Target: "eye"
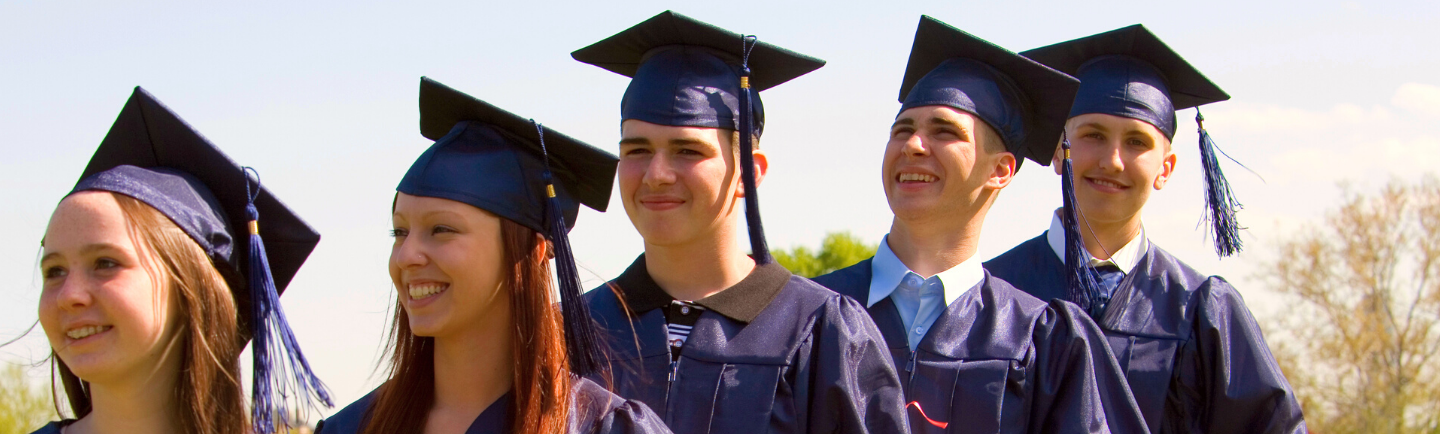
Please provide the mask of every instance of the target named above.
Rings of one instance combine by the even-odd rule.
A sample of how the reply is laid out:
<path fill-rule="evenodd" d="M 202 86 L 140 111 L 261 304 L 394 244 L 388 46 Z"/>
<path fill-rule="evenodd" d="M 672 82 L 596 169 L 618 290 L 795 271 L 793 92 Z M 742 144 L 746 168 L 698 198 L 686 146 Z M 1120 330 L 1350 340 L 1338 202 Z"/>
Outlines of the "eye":
<path fill-rule="evenodd" d="M 393 238 L 405 238 L 408 234 L 408 229 L 402 228 L 395 228 L 389 231 L 389 235 Z"/>
<path fill-rule="evenodd" d="M 651 150 L 646 148 L 635 147 L 633 148 L 622 150 L 622 154 L 625 156 L 642 156 L 651 154 Z"/>
<path fill-rule="evenodd" d="M 108 258 L 99 258 L 94 262 L 95 269 L 100 270 L 115 268 L 120 266 L 119 262 Z"/>
<path fill-rule="evenodd" d="M 687 148 L 681 148 L 675 152 L 680 155 L 697 156 L 705 155 L 699 151 L 693 149 Z"/>
<path fill-rule="evenodd" d="M 1094 140 L 1104 140 L 1104 135 L 1097 132 L 1090 132 L 1082 135 L 1082 139 L 1083 138 Z"/>
<path fill-rule="evenodd" d="M 899 127 L 892 129 L 892 138 L 900 138 L 907 137 L 914 132 L 913 128 L 906 126 L 908 127 Z"/>
<path fill-rule="evenodd" d="M 64 268 L 59 266 L 52 266 L 44 269 L 42 273 L 45 280 L 47 280 L 64 277 L 68 275 L 68 271 Z"/>
<path fill-rule="evenodd" d="M 432 234 L 451 233 L 458 233 L 455 229 L 447 226 L 441 225 L 437 225 L 432 228 Z"/>
<path fill-rule="evenodd" d="M 1127 145 L 1139 148 L 1148 149 L 1152 146 L 1149 142 L 1139 138 L 1131 138 L 1127 140 Z"/>

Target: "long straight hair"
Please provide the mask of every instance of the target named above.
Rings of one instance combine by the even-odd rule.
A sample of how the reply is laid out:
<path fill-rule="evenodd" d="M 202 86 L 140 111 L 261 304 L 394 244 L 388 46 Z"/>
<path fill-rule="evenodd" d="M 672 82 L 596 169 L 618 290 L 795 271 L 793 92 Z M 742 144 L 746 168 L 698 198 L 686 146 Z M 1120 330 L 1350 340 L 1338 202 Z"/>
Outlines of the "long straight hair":
<path fill-rule="evenodd" d="M 250 426 L 240 376 L 239 357 L 245 343 L 239 332 L 237 306 L 229 286 L 203 249 L 175 224 L 153 207 L 123 194 L 112 193 L 126 219 L 130 236 L 137 246 L 148 246 L 155 258 L 142 257 L 142 261 L 157 261 L 160 267 L 150 267 L 156 262 L 147 262 L 147 268 L 160 272 L 157 281 L 164 282 L 177 296 L 178 333 L 182 340 L 181 365 L 174 397 L 179 406 L 180 425 L 189 433 L 216 434 L 248 434 Z M 74 418 L 81 418 L 93 411 L 89 383 L 76 376 L 52 350 L 52 389 L 56 389 L 54 379 L 58 378 Z M 55 393 L 55 406 L 59 413 L 61 394 Z"/>
<path fill-rule="evenodd" d="M 514 381 L 510 411 L 511 433 L 559 433 L 565 431 L 569 416 L 571 379 L 560 313 L 554 299 L 549 263 L 550 247 L 531 229 L 501 217 L 501 236 L 503 243 L 503 263 L 509 270 L 504 275 L 503 290 L 508 290 L 513 323 L 511 327 Z M 367 412 L 363 434 L 422 433 L 435 398 L 434 355 L 434 338 L 414 335 L 409 326 L 408 317 L 397 298 L 386 348 L 389 359 L 389 379 L 378 391 Z"/>

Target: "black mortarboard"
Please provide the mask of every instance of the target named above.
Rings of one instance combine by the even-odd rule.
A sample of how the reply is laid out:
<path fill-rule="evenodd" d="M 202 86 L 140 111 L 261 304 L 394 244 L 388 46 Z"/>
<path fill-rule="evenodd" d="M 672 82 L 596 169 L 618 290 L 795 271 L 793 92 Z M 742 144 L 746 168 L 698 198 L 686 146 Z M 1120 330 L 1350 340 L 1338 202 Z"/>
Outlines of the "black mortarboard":
<path fill-rule="evenodd" d="M 71 192 L 108 191 L 130 196 L 158 210 L 190 236 L 210 257 L 236 298 L 245 332 L 256 342 L 251 351 L 255 358 L 254 413 L 257 432 L 272 432 L 275 425 L 270 417 L 288 415 L 284 399 L 307 399 L 313 395 L 326 405 L 331 405 L 327 390 L 310 370 L 281 310 L 278 298 L 319 241 L 319 235 L 246 172 L 180 118 L 141 88 L 137 86 Z"/>
<path fill-rule="evenodd" d="M 928 16 L 922 16 L 917 29 L 905 75 L 900 90 L 901 112 L 914 107 L 943 105 L 975 115 L 995 130 L 1005 143 L 1006 149 L 1022 158 L 1029 158 L 1043 165 L 1049 165 L 1057 140 L 1061 136 L 1067 107 L 1075 93 L 1078 83 L 1074 78 L 1028 59 Z"/>
<path fill-rule="evenodd" d="M 745 192 L 746 212 L 753 255 L 759 263 L 771 262 L 759 215 L 753 160 L 753 140 L 762 134 L 764 119 L 763 106 L 757 93 L 820 68 L 825 61 L 794 52 L 669 11 L 665 11 L 624 31 L 572 53 L 572 58 L 633 78 L 621 101 L 621 120 L 638 120 L 658 125 L 730 129 L 740 132 L 740 163 Z"/>
<path fill-rule="evenodd" d="M 422 76 L 419 101 L 421 134 L 435 141 L 413 164 L 399 183 L 396 191 L 410 195 L 443 198 L 471 205 L 533 229 L 549 238 L 556 249 L 556 263 L 572 370 L 579 375 L 587 375 L 599 367 L 598 340 L 585 303 L 580 300 L 581 287 L 567 233 L 575 222 L 580 203 L 602 212 L 607 208 L 618 160 L 615 156 Z"/>

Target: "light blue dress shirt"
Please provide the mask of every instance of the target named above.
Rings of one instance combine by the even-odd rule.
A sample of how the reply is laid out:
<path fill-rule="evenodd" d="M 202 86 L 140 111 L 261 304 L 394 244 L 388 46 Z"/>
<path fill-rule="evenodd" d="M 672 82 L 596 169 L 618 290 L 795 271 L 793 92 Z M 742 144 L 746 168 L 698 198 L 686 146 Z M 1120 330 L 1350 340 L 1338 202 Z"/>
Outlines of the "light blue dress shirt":
<path fill-rule="evenodd" d="M 919 275 L 904 265 L 889 247 L 888 236 L 881 242 L 871 263 L 872 273 L 867 308 L 888 297 L 896 307 L 906 331 L 909 348 L 914 351 L 937 319 L 944 313 L 946 307 L 966 291 L 970 290 L 984 278 L 984 272 L 980 261 L 973 257 L 950 269 L 929 277 Z"/>

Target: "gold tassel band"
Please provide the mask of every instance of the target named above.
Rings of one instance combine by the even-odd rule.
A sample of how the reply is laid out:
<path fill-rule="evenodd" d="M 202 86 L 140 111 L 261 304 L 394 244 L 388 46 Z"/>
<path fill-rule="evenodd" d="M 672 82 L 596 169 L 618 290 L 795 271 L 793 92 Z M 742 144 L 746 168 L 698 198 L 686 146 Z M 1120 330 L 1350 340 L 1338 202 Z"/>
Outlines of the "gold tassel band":
<path fill-rule="evenodd" d="M 553 198 L 556 197 L 555 188 L 554 190 L 553 184 L 547 184 L 546 189 L 547 187 L 547 194 L 549 198 Z"/>
<path fill-rule="evenodd" d="M 1070 150 L 1071 149 L 1064 149 L 1064 159 L 1071 159 Z"/>
<path fill-rule="evenodd" d="M 742 89 L 746 89 L 750 88 L 749 80 L 749 76 L 742 76 L 741 78 L 740 76 L 741 83 L 741 87 Z"/>
<path fill-rule="evenodd" d="M 252 220 L 248 222 L 249 233 L 252 235 L 259 235 L 258 221 Z"/>

